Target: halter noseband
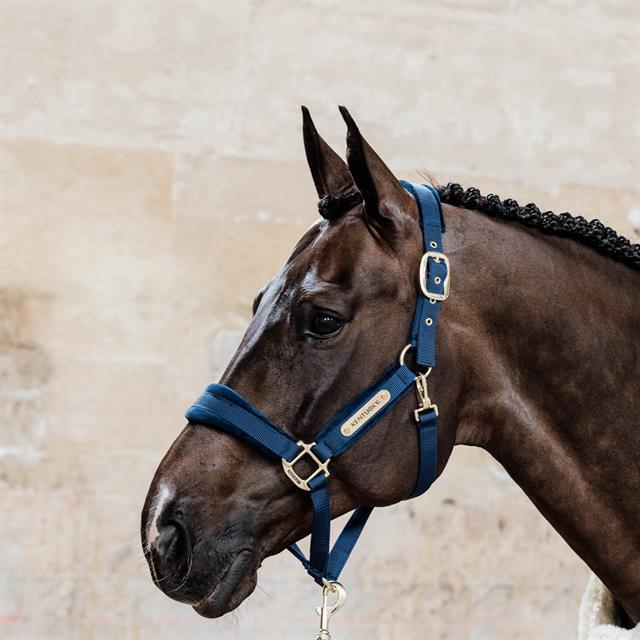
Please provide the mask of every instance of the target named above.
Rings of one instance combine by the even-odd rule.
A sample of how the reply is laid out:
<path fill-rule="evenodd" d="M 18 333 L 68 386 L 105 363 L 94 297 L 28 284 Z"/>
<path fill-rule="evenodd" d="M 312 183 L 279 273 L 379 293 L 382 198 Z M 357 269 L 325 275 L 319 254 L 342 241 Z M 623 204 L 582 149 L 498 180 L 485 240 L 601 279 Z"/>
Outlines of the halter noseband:
<path fill-rule="evenodd" d="M 429 488 L 436 476 L 437 452 L 436 405 L 431 402 L 427 389 L 427 377 L 435 363 L 435 345 L 436 325 L 441 303 L 449 294 L 449 262 L 443 252 L 442 237 L 444 226 L 439 196 L 434 187 L 402 181 L 402 185 L 415 199 L 418 204 L 425 252 L 419 268 L 419 291 L 409 344 L 403 350 L 397 364 L 393 364 L 379 380 L 359 394 L 324 425 L 311 444 L 298 441 L 272 422 L 231 388 L 218 384 L 209 385 L 205 391 L 185 413 L 189 422 L 223 430 L 250 443 L 267 455 L 280 459 L 284 472 L 297 488 L 309 492 L 313 510 L 310 555 L 308 560 L 296 543 L 288 547 L 318 584 L 323 585 L 337 581 L 372 511 L 373 507 L 362 507 L 355 510 L 331 550 L 330 547 L 330 504 L 328 482 L 330 462 L 350 448 L 366 433 L 415 385 L 419 403 L 414 413 L 418 428 L 419 448 L 419 468 L 416 484 L 410 497 L 419 496 Z M 306 456 L 315 464 L 315 470 L 306 478 L 300 477 L 293 467 Z M 404 364 L 405 355 L 410 350 L 414 351 L 416 365 L 427 372 L 416 374 Z"/>

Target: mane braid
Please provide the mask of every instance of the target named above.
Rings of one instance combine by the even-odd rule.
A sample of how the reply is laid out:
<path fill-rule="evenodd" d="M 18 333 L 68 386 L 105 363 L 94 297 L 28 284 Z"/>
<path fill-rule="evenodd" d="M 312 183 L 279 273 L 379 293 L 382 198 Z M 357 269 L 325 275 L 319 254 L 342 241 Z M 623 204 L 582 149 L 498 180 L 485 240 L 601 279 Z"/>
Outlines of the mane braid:
<path fill-rule="evenodd" d="M 489 215 L 515 221 L 526 226 L 538 229 L 544 233 L 570 238 L 588 246 L 635 269 L 640 270 L 640 244 L 632 244 L 629 240 L 596 219 L 588 221 L 582 216 L 573 216 L 567 213 L 556 214 L 550 211 L 541 212 L 535 204 L 528 204 L 522 207 L 513 199 L 500 200 L 499 196 L 492 194 L 486 197 L 482 196 L 477 188 L 471 187 L 465 190 L 458 183 L 449 183 L 445 186 L 438 186 L 437 190 L 443 203 L 485 213 Z"/>

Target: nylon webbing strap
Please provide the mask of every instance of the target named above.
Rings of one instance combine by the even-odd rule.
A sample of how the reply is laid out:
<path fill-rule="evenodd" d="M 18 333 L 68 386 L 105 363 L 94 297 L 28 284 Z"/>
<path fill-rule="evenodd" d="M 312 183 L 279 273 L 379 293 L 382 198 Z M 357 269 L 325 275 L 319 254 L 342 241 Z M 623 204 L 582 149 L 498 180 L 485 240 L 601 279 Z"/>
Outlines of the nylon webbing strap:
<path fill-rule="evenodd" d="M 319 475 L 310 482 L 312 507 L 313 511 L 312 535 L 310 547 L 309 566 L 318 574 L 313 576 L 316 580 L 326 575 L 330 540 L 330 523 L 331 519 L 330 508 L 330 499 L 326 475 Z"/>
<path fill-rule="evenodd" d="M 418 496 L 425 492 L 431 485 L 436 476 L 437 454 L 437 427 L 436 423 L 437 415 L 436 410 L 431 410 L 420 414 L 418 426 L 419 456 L 419 464 L 418 477 L 415 488 L 409 497 L 413 498 Z"/>
<path fill-rule="evenodd" d="M 324 459 L 335 458 L 341 454 L 349 448 L 381 419 L 391 407 L 395 405 L 414 383 L 415 375 L 407 366 L 402 365 L 392 369 L 370 388 L 360 394 L 329 421 L 320 431 L 316 439 L 315 452 Z M 371 402 L 375 400 L 378 395 L 385 392 L 389 395 L 379 399 L 379 404 L 373 406 L 375 412 L 372 417 L 361 420 L 352 432 L 348 435 L 343 431 L 342 427 L 351 420 L 356 421 L 362 417 L 360 412 L 372 407 Z"/>
<path fill-rule="evenodd" d="M 322 578 L 332 581 L 338 580 L 343 569 L 364 528 L 369 517 L 373 511 L 373 507 L 362 507 L 355 510 L 350 517 L 327 557 L 326 571 L 323 575 L 318 571 L 312 560 L 308 560 L 297 544 L 290 545 L 288 549 L 303 565 L 308 572 L 318 583 L 322 585 Z"/>
<path fill-rule="evenodd" d="M 401 181 L 402 186 L 415 198 L 419 208 L 425 254 L 430 252 L 443 254 L 442 238 L 442 231 L 444 231 L 444 222 L 439 197 L 436 190 L 428 185 L 418 185 L 405 181 Z M 420 292 L 424 295 L 418 297 L 417 306 L 411 333 L 411 343 L 415 350 L 416 364 L 423 367 L 431 367 L 435 365 L 435 342 L 436 326 L 440 308 L 440 300 L 428 297 L 424 292 Z M 425 270 L 427 291 L 442 296 L 445 292 L 445 284 L 448 274 L 448 270 L 445 262 L 438 262 L 437 255 L 426 258 Z"/>
<path fill-rule="evenodd" d="M 300 447 L 292 437 L 272 423 L 232 389 L 220 384 L 211 384 L 205 391 L 186 412 L 185 416 L 191 422 L 225 430 L 257 447 L 266 453 L 290 461 L 299 451 Z"/>

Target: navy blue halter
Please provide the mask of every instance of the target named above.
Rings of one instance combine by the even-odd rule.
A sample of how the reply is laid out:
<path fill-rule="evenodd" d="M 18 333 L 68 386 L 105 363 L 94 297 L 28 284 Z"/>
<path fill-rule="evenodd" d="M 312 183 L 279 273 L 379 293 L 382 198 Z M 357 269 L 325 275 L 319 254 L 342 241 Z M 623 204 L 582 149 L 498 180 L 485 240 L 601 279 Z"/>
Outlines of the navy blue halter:
<path fill-rule="evenodd" d="M 245 440 L 267 455 L 280 459 L 285 473 L 297 488 L 310 492 L 313 511 L 309 560 L 295 543 L 289 548 L 319 585 L 337 580 L 351 553 L 372 511 L 371 507 L 357 508 L 330 550 L 329 463 L 352 446 L 366 433 L 415 385 L 420 406 L 414 412 L 418 430 L 419 469 L 416 484 L 410 497 L 416 497 L 426 491 L 435 479 L 437 459 L 437 407 L 430 401 L 427 390 L 427 377 L 435 363 L 435 333 L 440 304 L 449 294 L 449 263 L 443 252 L 442 239 L 444 224 L 438 193 L 433 187 L 401 181 L 404 187 L 418 202 L 425 251 L 420 266 L 418 299 L 409 343 L 402 352 L 399 364 L 392 365 L 380 379 L 359 394 L 323 426 L 310 444 L 298 441 L 275 424 L 232 389 L 220 384 L 210 384 L 185 414 L 189 422 L 223 430 Z M 293 467 L 306 455 L 317 467 L 309 477 L 301 478 Z M 415 373 L 403 363 L 408 350 L 414 351 L 416 365 L 426 373 Z"/>

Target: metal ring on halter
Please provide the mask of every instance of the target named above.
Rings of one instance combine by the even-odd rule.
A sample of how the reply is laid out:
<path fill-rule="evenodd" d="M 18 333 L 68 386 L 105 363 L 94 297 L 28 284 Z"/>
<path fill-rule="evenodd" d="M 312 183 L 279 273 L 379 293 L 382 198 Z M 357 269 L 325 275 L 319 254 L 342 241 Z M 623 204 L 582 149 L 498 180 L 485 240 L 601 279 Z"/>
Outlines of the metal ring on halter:
<path fill-rule="evenodd" d="M 330 581 L 324 577 L 322 577 L 323 588 L 327 588 L 330 592 L 334 593 L 337 589 L 336 584 L 340 584 L 335 581 Z"/>
<path fill-rule="evenodd" d="M 405 366 L 405 357 L 408 352 L 412 349 L 412 346 L 409 342 L 401 351 L 399 357 L 399 362 L 400 366 Z M 424 378 L 428 377 L 431 372 L 432 368 L 433 367 L 429 367 L 425 373 L 423 374 Z"/>

